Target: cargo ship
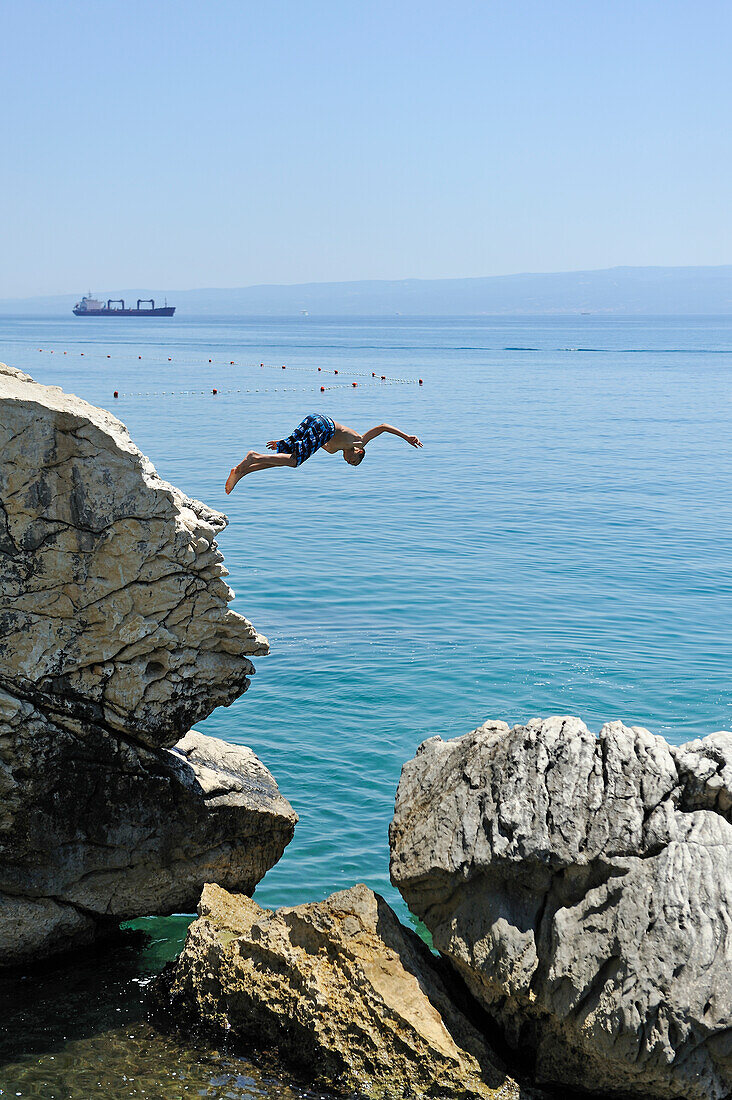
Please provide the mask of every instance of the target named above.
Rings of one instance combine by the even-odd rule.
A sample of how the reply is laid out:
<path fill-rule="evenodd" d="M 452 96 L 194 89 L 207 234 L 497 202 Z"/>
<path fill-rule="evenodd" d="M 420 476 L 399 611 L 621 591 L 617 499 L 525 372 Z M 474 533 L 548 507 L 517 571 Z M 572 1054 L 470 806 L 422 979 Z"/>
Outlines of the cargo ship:
<path fill-rule="evenodd" d="M 125 303 L 123 299 L 116 300 L 110 299 L 105 302 L 93 298 L 89 295 L 82 298 L 73 308 L 74 315 L 81 317 L 119 316 L 150 317 L 173 317 L 176 307 L 167 305 L 167 298 L 164 307 L 155 307 L 154 299 L 137 299 L 137 308 L 125 308 Z M 145 308 L 141 308 L 144 304 Z"/>

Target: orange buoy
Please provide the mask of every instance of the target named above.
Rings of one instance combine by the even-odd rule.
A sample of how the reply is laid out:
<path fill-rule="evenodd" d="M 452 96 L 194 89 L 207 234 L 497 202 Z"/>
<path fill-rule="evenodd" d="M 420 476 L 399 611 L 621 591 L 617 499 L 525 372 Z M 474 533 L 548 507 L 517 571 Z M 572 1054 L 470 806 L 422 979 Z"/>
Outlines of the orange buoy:
<path fill-rule="evenodd" d="M 172 361 L 172 358 L 170 357 L 168 357 L 168 361 Z"/>
<path fill-rule="evenodd" d="M 386 380 L 386 376 L 381 376 L 381 380 Z"/>
<path fill-rule="evenodd" d="M 118 398 L 118 391 L 115 390 L 113 395 L 115 399 Z"/>
<path fill-rule="evenodd" d="M 321 369 L 323 368 L 319 367 L 317 369 L 319 372 L 323 370 Z"/>
<path fill-rule="evenodd" d="M 85 354 L 83 352 L 79 354 L 82 356 Z"/>
<path fill-rule="evenodd" d="M 234 362 L 235 361 L 230 361 L 230 365 L 235 365 Z"/>
<path fill-rule="evenodd" d="M 210 364 L 212 361 L 210 358 L 209 360 L 208 360 Z"/>
<path fill-rule="evenodd" d="M 338 374 L 338 370 L 334 370 L 334 374 L 336 375 Z"/>
<path fill-rule="evenodd" d="M 376 377 L 375 372 L 372 372 L 372 377 L 374 378 Z"/>
<path fill-rule="evenodd" d="M 138 359 L 140 360 L 143 358 L 140 356 L 138 356 Z"/>
<path fill-rule="evenodd" d="M 355 382 L 353 382 L 352 385 L 353 388 L 355 388 L 357 387 L 357 383 Z"/>
<path fill-rule="evenodd" d="M 111 355 L 107 355 L 107 358 L 111 358 Z"/>
<path fill-rule="evenodd" d="M 419 381 L 419 385 L 423 385 L 423 381 L 420 377 Z"/>
<path fill-rule="evenodd" d="M 214 395 L 218 394 L 216 393 L 218 392 L 216 388 L 213 388 L 212 393 Z"/>
<path fill-rule="evenodd" d="M 287 368 L 286 367 L 285 365 L 282 365 L 282 368 L 283 370 Z"/>
<path fill-rule="evenodd" d="M 321 386 L 320 389 L 321 392 L 323 392 L 325 391 L 325 387 L 323 386 Z"/>

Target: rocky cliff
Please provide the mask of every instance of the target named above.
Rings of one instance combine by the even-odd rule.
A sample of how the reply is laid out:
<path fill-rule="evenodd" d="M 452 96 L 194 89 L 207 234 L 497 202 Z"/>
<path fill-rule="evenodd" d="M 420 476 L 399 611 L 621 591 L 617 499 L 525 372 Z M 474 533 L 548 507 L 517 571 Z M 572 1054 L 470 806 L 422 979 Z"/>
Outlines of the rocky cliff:
<path fill-rule="evenodd" d="M 596 737 L 577 718 L 555 718 L 512 728 L 494 721 L 457 740 L 429 739 L 403 769 L 391 831 L 392 877 L 411 909 L 427 923 L 437 947 L 461 975 L 516 1050 L 533 1055 L 539 1081 L 573 1085 L 601 1095 L 723 1100 L 732 1093 L 732 734 L 722 732 L 677 748 L 644 729 L 611 722 Z"/>
<path fill-rule="evenodd" d="M 279 857 L 292 834 L 296 817 L 255 754 L 191 732 L 171 751 L 193 723 L 245 692 L 254 669 L 249 658 L 267 652 L 267 643 L 242 616 L 227 608 L 232 594 L 215 539 L 227 519 L 161 480 L 118 420 L 106 412 L 0 364 L 0 963 L 19 961 L 87 940 L 107 925 L 132 916 L 194 908 L 204 882 L 213 880 L 247 892 Z"/>

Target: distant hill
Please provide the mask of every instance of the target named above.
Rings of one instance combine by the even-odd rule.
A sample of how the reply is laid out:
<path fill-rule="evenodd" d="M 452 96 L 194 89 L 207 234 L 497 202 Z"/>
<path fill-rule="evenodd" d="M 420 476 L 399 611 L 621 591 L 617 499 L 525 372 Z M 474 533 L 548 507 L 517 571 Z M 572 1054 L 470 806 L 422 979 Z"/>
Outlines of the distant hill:
<path fill-rule="evenodd" d="M 709 315 L 732 314 L 732 265 L 713 267 L 623 267 L 591 271 L 430 280 L 411 279 L 253 286 L 239 289 L 157 290 L 146 288 L 96 291 L 101 299 L 122 297 L 131 302 L 140 297 L 154 297 L 160 304 L 166 296 L 177 308 L 177 316 L 296 316 L 306 310 L 310 316 L 392 316 L 396 314 L 442 316 L 599 313 L 624 315 L 643 314 Z M 68 314 L 81 293 L 74 295 L 0 300 L 0 314 Z"/>

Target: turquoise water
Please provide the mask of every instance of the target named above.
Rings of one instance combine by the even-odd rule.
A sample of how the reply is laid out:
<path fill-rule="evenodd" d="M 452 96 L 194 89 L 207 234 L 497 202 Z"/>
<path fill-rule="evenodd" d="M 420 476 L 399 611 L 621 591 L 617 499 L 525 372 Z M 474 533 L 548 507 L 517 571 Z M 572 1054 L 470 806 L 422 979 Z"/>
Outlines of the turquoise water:
<path fill-rule="evenodd" d="M 0 359 L 115 411 L 163 477 L 229 515 L 230 525 L 220 538 L 238 608 L 271 640 L 248 694 L 196 728 L 255 748 L 301 816 L 294 841 L 255 893 L 261 904 L 274 906 L 318 898 L 362 880 L 407 914 L 388 882 L 387 830 L 401 765 L 428 735 L 458 736 L 490 717 L 518 723 L 538 714 L 576 713 L 593 729 L 617 717 L 678 742 L 732 725 L 732 586 L 729 562 L 731 506 L 732 319 L 603 319 L 584 317 L 553 319 L 290 319 L 137 321 L 0 318 Z M 360 468 L 320 453 L 298 470 L 272 470 L 248 476 L 228 498 L 222 488 L 229 469 L 246 450 L 288 433 L 305 413 L 320 410 L 361 430 L 384 419 L 422 437 L 422 452 L 386 436 L 371 444 Z"/>

